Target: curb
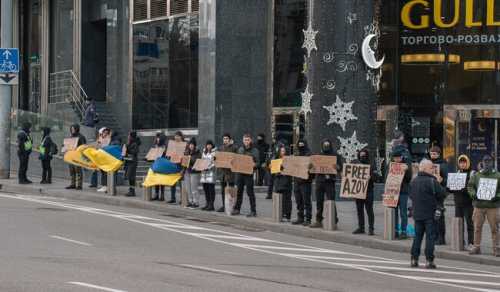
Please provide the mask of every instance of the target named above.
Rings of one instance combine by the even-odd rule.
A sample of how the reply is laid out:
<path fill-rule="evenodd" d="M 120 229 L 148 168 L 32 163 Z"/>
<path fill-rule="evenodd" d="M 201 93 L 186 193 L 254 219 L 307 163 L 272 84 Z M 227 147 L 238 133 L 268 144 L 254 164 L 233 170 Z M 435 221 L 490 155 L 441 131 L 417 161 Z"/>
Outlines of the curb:
<path fill-rule="evenodd" d="M 42 188 L 32 185 L 5 184 L 3 182 L 0 186 L 0 191 L 8 193 L 33 195 L 64 198 L 103 204 L 164 212 L 174 216 L 195 218 L 210 222 L 214 221 L 230 225 L 256 229 L 262 229 L 273 232 L 320 240 L 369 248 L 410 254 L 411 246 L 405 245 L 397 241 L 388 241 L 377 238 L 349 234 L 342 231 L 329 231 L 319 230 L 284 224 L 275 223 L 264 219 L 256 218 L 249 219 L 239 216 L 233 217 L 218 213 L 208 212 L 201 212 L 197 210 L 186 209 L 176 205 L 159 204 L 140 200 L 117 196 L 108 196 L 100 194 L 62 190 L 52 190 L 48 191 Z M 489 255 L 471 256 L 464 252 L 458 252 L 441 249 L 441 247 L 437 247 L 435 254 L 437 258 L 467 262 L 487 265 L 500 266 L 500 259 Z"/>

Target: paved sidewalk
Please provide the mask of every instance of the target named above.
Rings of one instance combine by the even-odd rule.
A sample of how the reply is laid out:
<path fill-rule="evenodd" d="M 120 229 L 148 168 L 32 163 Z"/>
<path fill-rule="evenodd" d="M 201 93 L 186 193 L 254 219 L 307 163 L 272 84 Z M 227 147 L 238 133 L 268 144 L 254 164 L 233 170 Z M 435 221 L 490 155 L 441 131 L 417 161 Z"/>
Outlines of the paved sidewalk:
<path fill-rule="evenodd" d="M 97 193 L 95 189 L 90 189 L 85 186 L 83 191 L 69 190 L 64 189 L 68 184 L 67 180 L 55 179 L 53 185 L 40 185 L 36 183 L 29 185 L 18 185 L 15 179 L 9 180 L 0 180 L 1 191 L 6 192 L 27 195 L 35 195 L 61 197 L 78 200 L 154 210 L 176 216 L 188 217 L 207 222 L 214 222 L 247 228 L 272 231 L 282 233 L 372 248 L 409 253 L 412 240 L 396 241 L 386 241 L 382 239 L 383 227 L 383 207 L 381 202 L 375 202 L 375 236 L 361 235 L 352 235 L 352 231 L 357 227 L 357 219 L 354 202 L 348 201 L 337 202 L 339 221 L 338 230 L 333 232 L 308 228 L 301 226 L 294 226 L 288 223 L 272 223 L 272 201 L 265 199 L 266 194 L 262 192 L 256 192 L 258 218 L 247 218 L 243 216 L 228 216 L 220 213 L 184 208 L 178 205 L 169 205 L 164 202 L 147 202 L 142 200 L 142 188 L 137 188 L 137 197 L 130 198 L 122 196 L 127 192 L 128 187 L 117 187 L 118 196 L 112 196 L 105 194 Z M 500 265 L 500 258 L 496 258 L 491 255 L 491 237 L 488 225 L 483 230 L 484 243 L 482 248 L 484 255 L 471 256 L 466 252 L 455 252 L 450 250 L 450 246 L 438 246 L 436 250 L 436 257 L 441 258 L 493 265 Z M 447 226 L 451 226 L 451 218 L 454 214 L 454 209 L 451 201 L 447 202 Z M 248 200 L 245 193 L 242 209 L 242 214 L 246 214 L 248 210 Z M 216 208 L 221 205 L 220 191 L 217 191 Z M 200 197 L 203 205 L 205 195 L 200 190 Z M 293 218 L 296 214 L 295 201 L 293 205 Z M 446 242 L 450 243 L 450 234 L 448 233 Z M 313 216 L 315 213 L 315 202 L 313 202 Z M 170 192 L 167 187 L 166 194 L 169 198 Z"/>

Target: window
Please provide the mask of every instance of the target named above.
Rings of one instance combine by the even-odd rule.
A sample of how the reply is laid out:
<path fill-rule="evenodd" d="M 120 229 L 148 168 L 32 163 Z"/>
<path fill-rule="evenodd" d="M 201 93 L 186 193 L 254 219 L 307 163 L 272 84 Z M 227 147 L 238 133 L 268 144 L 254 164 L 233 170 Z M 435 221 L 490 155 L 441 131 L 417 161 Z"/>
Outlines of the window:
<path fill-rule="evenodd" d="M 167 16 L 167 0 L 151 0 L 151 18 L 154 18 Z"/>
<path fill-rule="evenodd" d="M 148 0 L 134 0 L 134 21 L 138 21 L 145 20 L 148 18 L 147 11 L 147 4 Z"/>

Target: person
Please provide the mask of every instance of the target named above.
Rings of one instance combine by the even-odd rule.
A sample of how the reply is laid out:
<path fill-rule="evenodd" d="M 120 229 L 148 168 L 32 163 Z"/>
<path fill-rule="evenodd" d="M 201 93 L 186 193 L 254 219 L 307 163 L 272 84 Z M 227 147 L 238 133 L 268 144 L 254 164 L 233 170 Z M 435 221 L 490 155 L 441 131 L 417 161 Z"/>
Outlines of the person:
<path fill-rule="evenodd" d="M 243 174 L 239 173 L 236 178 L 237 184 L 237 198 L 236 203 L 233 210 L 231 214 L 234 216 L 240 214 L 241 204 L 242 206 L 244 188 L 246 188 L 247 194 L 249 198 L 251 210 L 247 217 L 257 217 L 256 206 L 256 200 L 255 196 L 254 189 L 253 175 Z M 245 134 L 243 137 L 243 145 L 238 150 L 238 154 L 251 156 L 256 167 L 259 165 L 259 154 L 258 150 L 254 147 L 252 142 L 252 138 L 250 134 Z"/>
<path fill-rule="evenodd" d="M 97 116 L 96 107 L 94 100 L 90 99 L 86 100 L 86 106 L 84 114 L 84 126 L 91 127 L 89 128 L 93 128 L 95 127 L 98 120 Z"/>
<path fill-rule="evenodd" d="M 469 194 L 467 189 L 467 185 L 470 179 L 471 175 L 471 166 L 470 159 L 465 155 L 460 155 L 458 158 L 458 173 L 466 173 L 466 182 L 464 188 L 460 190 L 450 190 L 448 191 L 454 195 L 455 211 L 455 217 L 462 218 L 466 224 L 467 228 L 467 237 L 463 237 L 468 239 L 465 243 L 469 251 L 473 248 L 474 238 L 474 224 L 472 219 L 473 215 L 473 209 L 472 200 Z"/>
<path fill-rule="evenodd" d="M 257 167 L 257 185 L 263 187 L 267 172 L 267 168 L 265 163 L 266 161 L 266 157 L 267 153 L 269 150 L 269 144 L 265 141 L 266 138 L 265 134 L 261 133 L 259 135 L 258 133 L 256 147 L 259 153 L 259 160 L 260 164 Z"/>
<path fill-rule="evenodd" d="M 71 178 L 71 184 L 65 189 L 71 189 L 82 190 L 82 186 L 83 182 L 82 183 L 83 172 L 81 167 L 73 165 L 69 165 L 69 169 Z M 70 133 L 72 138 L 78 138 L 77 145 L 78 146 L 80 146 L 86 144 L 86 139 L 80 132 L 80 126 L 77 124 L 75 124 L 70 127 Z"/>
<path fill-rule="evenodd" d="M 491 155 L 485 155 L 482 160 L 483 165 L 483 169 L 471 176 L 468 185 L 468 191 L 473 201 L 474 211 L 473 210 L 474 233 L 474 246 L 469 253 L 473 255 L 481 253 L 482 230 L 485 219 L 487 220 L 490 226 L 492 237 L 493 253 L 495 257 L 500 257 L 500 251 L 498 235 L 498 228 L 497 224 L 499 219 L 497 217 L 498 208 L 500 207 L 500 188 L 499 183 L 500 177 L 500 173 L 494 169 L 494 161 Z M 478 191 L 480 183 L 486 179 L 496 180 L 496 188 L 494 196 L 491 200 L 486 200 L 478 196 Z"/>
<path fill-rule="evenodd" d="M 99 131 L 98 130 L 99 134 L 97 142 L 99 148 L 102 148 L 109 145 L 111 142 L 111 129 L 106 127 L 102 127 Z M 106 193 L 107 191 L 107 173 L 101 170 L 100 169 L 101 183 L 101 187 L 96 191 Z M 97 170 L 93 175 L 95 174 L 95 179 L 93 176 L 92 186 L 95 182 L 96 187 L 97 185 Z"/>
<path fill-rule="evenodd" d="M 205 195 L 206 203 L 205 207 L 202 208 L 202 210 L 209 211 L 215 211 L 214 205 L 215 197 L 215 181 L 216 183 L 215 174 L 215 165 L 214 161 L 216 148 L 215 150 L 214 143 L 210 140 L 208 140 L 205 145 L 202 155 L 202 159 L 206 160 L 209 162 L 207 170 L 202 171 L 201 176 L 201 181 Z"/>
<path fill-rule="evenodd" d="M 265 199 L 269 200 L 272 199 L 272 195 L 274 188 L 274 182 L 275 174 L 271 174 L 270 168 L 271 160 L 275 157 L 276 157 L 279 150 L 279 148 L 281 144 L 274 139 L 273 138 L 273 142 L 266 154 L 266 162 L 267 172 L 269 175 L 268 187 L 267 191 L 267 195 Z"/>
<path fill-rule="evenodd" d="M 376 178 L 374 168 L 371 162 L 369 156 L 369 152 L 367 149 L 363 149 L 358 152 L 358 159 L 357 163 L 368 165 L 372 165 L 370 169 L 370 177 L 368 182 L 367 193 L 366 199 L 355 199 L 358 221 L 358 228 L 352 234 L 365 234 L 365 219 L 364 215 L 365 209 L 367 214 L 368 220 L 368 227 L 369 225 L 368 233 L 370 236 L 374 236 L 374 212 L 373 208 L 374 196 L 374 182 Z"/>
<path fill-rule="evenodd" d="M 323 209 L 325 197 L 326 197 L 326 200 L 335 200 L 335 188 L 336 176 L 329 174 L 317 174 L 316 177 L 316 211 L 317 209 L 316 218 L 316 222 L 309 227 L 314 228 L 323 228 Z M 321 155 L 332 156 L 337 156 L 337 152 L 333 147 L 332 142 L 327 139 L 322 142 L 321 147 Z M 340 158 L 337 162 L 337 168 L 341 167 L 341 163 Z M 336 216 L 335 221 L 338 222 L 338 216 Z"/>
<path fill-rule="evenodd" d="M 275 175 L 275 180 L 274 185 L 276 193 L 282 194 L 282 208 L 283 212 L 281 220 L 283 222 L 290 222 L 291 217 L 292 205 L 292 200 L 291 196 L 292 188 L 292 179 L 290 176 L 279 173 Z M 282 159 L 289 154 L 289 150 L 285 145 L 281 145 L 278 150 L 277 154 L 276 159 Z"/>
<path fill-rule="evenodd" d="M 312 200 L 311 196 L 312 192 L 312 182 L 313 178 L 310 174 L 308 179 L 294 178 L 294 193 L 297 209 L 297 219 L 291 223 L 294 225 L 301 225 L 308 226 L 311 224 L 312 216 Z M 297 152 L 298 156 L 310 156 L 311 152 L 308 146 L 307 140 L 303 139 L 300 139 L 297 144 Z"/>
<path fill-rule="evenodd" d="M 410 194 L 413 204 L 413 216 L 415 223 L 415 236 L 411 250 L 411 267 L 419 267 L 418 262 L 421 250 L 421 245 L 425 233 L 426 241 L 425 251 L 426 261 L 426 268 L 431 269 L 435 269 L 434 256 L 434 252 L 435 238 L 434 233 L 436 212 L 439 207 L 439 202 L 445 198 L 445 190 L 437 180 L 433 173 L 433 164 L 430 160 L 424 159 L 419 163 L 419 171 L 417 175 L 410 184 Z"/>
<path fill-rule="evenodd" d="M 153 145 L 154 148 L 165 148 L 163 152 L 161 157 L 165 157 L 166 152 L 166 137 L 163 133 L 159 132 L 155 135 L 155 139 Z M 157 200 L 160 201 L 164 201 L 165 186 L 161 185 L 162 186 L 155 186 L 155 195 L 152 199 L 153 201 Z"/>
<path fill-rule="evenodd" d="M 48 127 L 44 127 L 42 130 L 43 136 L 40 144 L 39 153 L 40 151 L 39 159 L 41 160 L 42 168 L 42 178 L 40 184 L 52 184 L 52 174 L 51 161 L 53 157 L 57 152 L 57 148 L 50 136 L 51 129 Z"/>
<path fill-rule="evenodd" d="M 441 154 L 441 148 L 437 146 L 432 146 L 429 152 L 430 161 L 435 165 L 439 166 L 439 177 L 440 183 L 445 189 L 447 185 L 448 169 L 448 164 L 442 159 Z M 436 238 L 436 245 L 446 245 L 445 238 L 446 229 L 445 220 L 445 216 L 444 199 L 438 203 L 441 210 L 442 214 L 436 222 L 435 234 Z"/>
<path fill-rule="evenodd" d="M 235 188 L 235 175 L 231 171 L 231 169 L 220 169 L 221 177 L 220 181 L 221 183 L 221 192 L 222 206 L 216 211 L 221 213 L 225 212 L 225 197 L 226 187 L 230 187 Z M 223 136 L 223 144 L 220 148 L 220 152 L 225 152 L 236 153 L 238 149 L 235 145 L 230 134 L 226 132 Z"/>
<path fill-rule="evenodd" d="M 405 153 L 407 149 L 402 145 L 394 147 L 392 154 L 392 161 L 396 163 L 403 163 L 407 164 L 407 168 L 401 185 L 398 203 L 397 207 L 395 209 L 395 223 L 396 227 L 395 238 L 404 240 L 407 239 L 408 209 L 408 202 L 410 187 L 410 182 L 412 178 L 412 169 L 405 157 Z M 397 228 L 400 221 L 400 233 Z"/>
<path fill-rule="evenodd" d="M 198 189 L 200 180 L 200 171 L 193 169 L 194 164 L 196 160 L 201 158 L 201 154 L 197 146 L 196 140 L 193 136 L 189 142 L 185 151 L 185 155 L 190 157 L 189 164 L 184 170 L 184 181 L 186 189 L 188 196 L 188 207 L 197 208 L 199 207 L 199 193 Z"/>
<path fill-rule="evenodd" d="M 138 156 L 141 143 L 141 139 L 137 136 L 137 132 L 133 131 L 128 134 L 128 141 L 126 145 L 126 150 L 124 159 L 125 161 L 125 175 L 129 182 L 129 190 L 126 196 L 131 197 L 135 196 L 136 177 L 136 173 L 138 162 Z"/>
<path fill-rule="evenodd" d="M 33 145 L 33 141 L 31 135 L 31 123 L 27 122 L 22 125 L 22 129 L 20 131 L 17 136 L 17 141 L 18 147 L 17 152 L 19 160 L 18 180 L 19 184 L 30 184 L 33 182 L 28 179 L 27 175 L 30 153 L 31 155 Z"/>
<path fill-rule="evenodd" d="M 176 202 L 176 188 L 178 184 L 181 189 L 182 187 L 182 182 L 180 181 L 175 185 L 174 185 L 170 188 L 171 192 L 171 199 L 166 203 L 171 204 L 175 204 Z M 182 132 L 180 131 L 176 131 L 174 135 L 174 141 L 177 142 L 184 142 L 185 138 Z M 181 200 L 179 200 L 179 203 L 181 203 Z M 170 159 L 170 157 L 166 157 L 169 159 Z"/>

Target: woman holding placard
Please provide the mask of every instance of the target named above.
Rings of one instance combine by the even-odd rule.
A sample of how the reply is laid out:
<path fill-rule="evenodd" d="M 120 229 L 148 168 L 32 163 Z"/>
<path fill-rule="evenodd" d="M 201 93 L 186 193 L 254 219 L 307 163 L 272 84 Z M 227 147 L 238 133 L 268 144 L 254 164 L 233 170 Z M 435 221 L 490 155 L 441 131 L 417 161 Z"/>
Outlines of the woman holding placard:
<path fill-rule="evenodd" d="M 292 205 L 291 193 L 292 189 L 292 177 L 278 173 L 274 179 L 274 187 L 276 193 L 282 194 L 282 206 L 283 214 L 281 220 L 283 222 L 290 222 L 291 217 Z M 276 159 L 284 159 L 284 157 L 289 155 L 289 150 L 285 145 L 281 145 L 276 156 Z"/>
<path fill-rule="evenodd" d="M 202 208 L 202 210 L 209 211 L 215 211 L 214 205 L 215 197 L 215 163 L 214 164 L 215 152 L 214 143 L 210 140 L 208 140 L 203 151 L 202 155 L 202 159 L 207 161 L 208 165 L 206 169 L 201 172 L 201 178 L 200 182 L 202 183 L 203 189 L 205 193 L 206 203 L 205 207 Z"/>

